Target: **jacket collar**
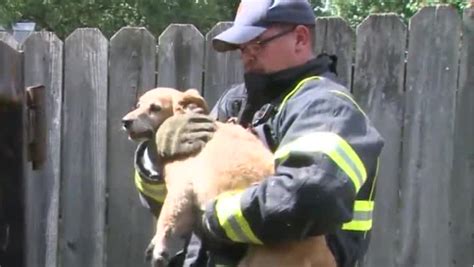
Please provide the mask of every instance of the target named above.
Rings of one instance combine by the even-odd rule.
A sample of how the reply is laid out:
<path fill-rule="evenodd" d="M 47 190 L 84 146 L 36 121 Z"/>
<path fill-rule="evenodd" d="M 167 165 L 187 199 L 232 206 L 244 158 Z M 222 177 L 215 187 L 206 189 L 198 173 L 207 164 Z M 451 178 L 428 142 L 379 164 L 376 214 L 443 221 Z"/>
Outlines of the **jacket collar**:
<path fill-rule="evenodd" d="M 247 103 L 241 115 L 240 120 L 243 125 L 250 123 L 255 112 L 259 110 L 265 104 L 278 102 L 297 85 L 299 81 L 311 76 L 325 76 L 330 73 L 336 74 L 337 57 L 324 54 L 320 54 L 315 58 L 308 61 L 302 65 L 290 68 L 269 74 L 257 75 L 247 74 L 246 77 Z"/>

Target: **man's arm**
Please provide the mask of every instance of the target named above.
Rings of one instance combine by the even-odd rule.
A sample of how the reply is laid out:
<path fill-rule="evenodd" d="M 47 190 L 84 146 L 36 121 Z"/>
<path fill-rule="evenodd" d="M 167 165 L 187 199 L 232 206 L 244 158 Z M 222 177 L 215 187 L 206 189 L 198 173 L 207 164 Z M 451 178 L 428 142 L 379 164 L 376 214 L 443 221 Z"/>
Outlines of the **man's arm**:
<path fill-rule="evenodd" d="M 281 141 L 275 153 L 277 167 L 274 175 L 266 178 L 263 182 L 234 195 L 218 197 L 207 209 L 204 218 L 204 223 L 209 233 L 217 238 L 230 241 L 257 244 L 290 240 L 298 240 L 308 236 L 325 234 L 341 228 L 342 224 L 352 220 L 354 203 L 357 193 L 367 178 L 367 173 L 371 173 L 374 168 L 382 146 L 382 141 L 365 116 L 353 103 L 334 94 L 327 94 L 312 101 L 314 97 L 302 95 L 298 98 L 288 102 L 287 106 L 281 111 L 278 133 Z M 297 101 L 302 101 L 296 107 Z"/>

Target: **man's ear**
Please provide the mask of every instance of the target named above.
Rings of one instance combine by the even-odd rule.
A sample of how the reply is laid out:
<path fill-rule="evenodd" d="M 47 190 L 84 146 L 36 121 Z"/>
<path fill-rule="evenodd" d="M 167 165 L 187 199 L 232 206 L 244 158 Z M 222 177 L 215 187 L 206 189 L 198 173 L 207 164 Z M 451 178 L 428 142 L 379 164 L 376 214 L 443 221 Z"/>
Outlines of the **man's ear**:
<path fill-rule="evenodd" d="M 183 93 L 183 97 L 178 103 L 179 106 L 185 111 L 191 111 L 195 113 L 207 114 L 209 113 L 209 109 L 207 104 L 204 98 L 199 94 L 198 90 L 192 88 L 187 90 Z"/>

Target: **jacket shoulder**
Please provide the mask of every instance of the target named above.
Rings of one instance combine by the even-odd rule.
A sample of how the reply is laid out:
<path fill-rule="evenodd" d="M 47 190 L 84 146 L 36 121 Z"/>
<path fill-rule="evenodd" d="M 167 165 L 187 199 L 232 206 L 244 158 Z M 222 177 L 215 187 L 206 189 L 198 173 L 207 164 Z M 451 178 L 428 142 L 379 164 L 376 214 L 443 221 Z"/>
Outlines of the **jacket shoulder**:
<path fill-rule="evenodd" d="M 319 102 L 328 102 L 332 103 L 336 107 L 342 105 L 348 105 L 356 109 L 356 104 L 353 96 L 347 88 L 329 78 L 321 76 L 310 80 L 306 82 L 295 92 L 294 96 L 288 99 L 287 103 L 281 103 L 284 105 L 288 105 L 294 108 L 294 106 L 301 107 L 309 105 L 317 104 Z"/>
<path fill-rule="evenodd" d="M 211 116 L 220 121 L 225 121 L 231 117 L 237 117 L 242 108 L 245 107 L 247 97 L 246 91 L 247 91 L 245 86 L 242 82 L 241 84 L 237 84 L 231 87 L 225 91 L 214 106 L 211 112 Z"/>

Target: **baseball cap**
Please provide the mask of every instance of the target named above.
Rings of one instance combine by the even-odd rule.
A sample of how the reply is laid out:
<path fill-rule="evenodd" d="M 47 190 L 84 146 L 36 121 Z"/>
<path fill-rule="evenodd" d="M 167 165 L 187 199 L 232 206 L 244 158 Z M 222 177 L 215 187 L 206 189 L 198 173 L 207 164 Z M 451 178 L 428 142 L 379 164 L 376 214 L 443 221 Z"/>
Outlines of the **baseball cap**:
<path fill-rule="evenodd" d="M 241 0 L 233 25 L 233 26 L 213 38 L 212 44 L 215 50 L 222 52 L 236 49 L 238 45 L 243 44 L 257 37 L 261 34 L 273 23 L 284 23 L 300 25 L 314 25 L 316 18 L 313 9 L 307 0 Z"/>

